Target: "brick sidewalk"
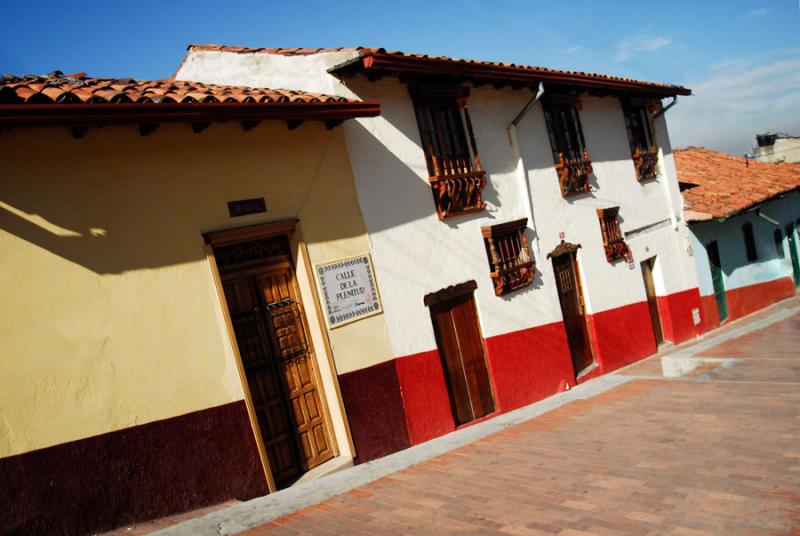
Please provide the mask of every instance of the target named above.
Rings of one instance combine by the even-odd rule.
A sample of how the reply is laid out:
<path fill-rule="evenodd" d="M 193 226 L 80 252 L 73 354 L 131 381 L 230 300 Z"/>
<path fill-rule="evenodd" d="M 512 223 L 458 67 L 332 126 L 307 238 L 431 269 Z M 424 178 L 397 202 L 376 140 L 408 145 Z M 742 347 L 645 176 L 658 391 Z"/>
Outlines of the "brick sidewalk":
<path fill-rule="evenodd" d="M 539 417 L 252 530 L 246 534 L 437 534 L 512 534 L 567 535 L 675 534 L 679 535 L 800 534 L 800 314 L 699 353 L 703 355 L 737 358 L 731 367 L 708 375 L 713 365 L 681 379 L 662 379 L 653 363 L 643 363 L 638 374 L 652 375 L 652 379 L 636 379 L 591 399 L 575 401 Z"/>

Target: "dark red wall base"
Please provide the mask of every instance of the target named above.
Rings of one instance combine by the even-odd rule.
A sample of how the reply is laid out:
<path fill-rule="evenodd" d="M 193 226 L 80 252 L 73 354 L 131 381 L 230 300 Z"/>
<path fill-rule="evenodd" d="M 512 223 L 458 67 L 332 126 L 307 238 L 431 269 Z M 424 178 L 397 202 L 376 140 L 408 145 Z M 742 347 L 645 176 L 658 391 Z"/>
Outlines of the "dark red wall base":
<path fill-rule="evenodd" d="M 339 376 L 340 389 L 356 453 L 355 464 L 362 463 L 407 448 L 409 443 L 399 383 L 394 360 L 375 365 Z"/>
<path fill-rule="evenodd" d="M 194 509 L 236 498 L 247 499 L 262 495 L 268 491 L 244 401 L 229 404 L 22 454 L 0 460 L 0 534 L 81 534 L 100 531 Z"/>
<path fill-rule="evenodd" d="M 794 295 L 796 290 L 792 277 L 788 277 L 767 282 L 750 285 L 726 291 L 726 297 L 730 319 L 736 319 L 764 308 L 776 302 Z"/>

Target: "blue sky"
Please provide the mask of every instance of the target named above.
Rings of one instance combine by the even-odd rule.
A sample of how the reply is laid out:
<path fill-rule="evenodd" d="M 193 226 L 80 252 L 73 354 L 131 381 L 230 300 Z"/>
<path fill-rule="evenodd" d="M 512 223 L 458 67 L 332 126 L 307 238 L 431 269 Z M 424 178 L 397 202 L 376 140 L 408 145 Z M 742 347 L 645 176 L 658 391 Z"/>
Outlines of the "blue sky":
<path fill-rule="evenodd" d="M 750 149 L 755 133 L 771 130 L 800 136 L 800 0 L 753 0 L 640 2 L 602 0 L 584 1 L 451 0 L 447 1 L 364 2 L 305 0 L 301 2 L 175 0 L 89 3 L 0 0 L 5 22 L 0 37 L 0 73 L 46 73 L 56 69 L 66 72 L 86 71 L 93 76 L 131 76 L 137 78 L 160 78 L 172 75 L 190 42 L 255 46 L 318 47 L 364 45 L 474 59 L 495 60 L 557 68 L 583 70 L 686 85 L 697 95 L 681 99 L 667 116 L 674 147 L 694 144 L 740 154 Z"/>

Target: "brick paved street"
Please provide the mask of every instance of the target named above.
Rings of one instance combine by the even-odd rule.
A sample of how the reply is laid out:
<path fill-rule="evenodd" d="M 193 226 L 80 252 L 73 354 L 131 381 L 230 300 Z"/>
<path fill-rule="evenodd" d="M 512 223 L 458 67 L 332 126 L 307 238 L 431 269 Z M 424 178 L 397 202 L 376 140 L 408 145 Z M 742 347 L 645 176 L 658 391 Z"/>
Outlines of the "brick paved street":
<path fill-rule="evenodd" d="M 800 534 L 800 314 L 795 314 L 768 327 L 699 351 L 696 357 L 733 358 L 704 364 L 680 378 L 662 378 L 658 355 L 621 372 L 632 380 L 596 397 L 574 401 L 544 415 L 257 528 L 247 534 L 509 534 L 568 535 L 674 534 L 679 535 Z"/>

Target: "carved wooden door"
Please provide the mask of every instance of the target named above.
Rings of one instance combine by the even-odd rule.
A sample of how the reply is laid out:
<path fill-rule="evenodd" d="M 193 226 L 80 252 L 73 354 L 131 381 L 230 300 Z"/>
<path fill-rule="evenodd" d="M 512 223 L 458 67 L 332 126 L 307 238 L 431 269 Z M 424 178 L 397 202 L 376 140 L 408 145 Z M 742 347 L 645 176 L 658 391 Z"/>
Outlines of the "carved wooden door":
<path fill-rule="evenodd" d="M 307 336 L 304 314 L 294 282 L 292 266 L 286 261 L 263 266 L 230 272 L 223 274 L 223 286 L 256 415 L 274 479 L 277 485 L 289 483 L 305 471 L 331 458 L 333 450 L 316 380 L 313 356 Z"/>
<path fill-rule="evenodd" d="M 574 253 L 567 253 L 552 258 L 559 299 L 569 346 L 576 376 L 593 363 L 593 358 L 586 324 L 585 311 L 580 284 L 577 274 L 577 270 Z"/>
<path fill-rule="evenodd" d="M 653 257 L 641 263 L 642 272 L 644 281 L 649 310 L 655 338 L 657 346 L 663 343 L 663 335 L 653 276 Z"/>
<path fill-rule="evenodd" d="M 466 294 L 432 305 L 430 309 L 438 348 L 443 361 L 445 374 L 456 424 L 463 424 L 484 416 L 494 411 L 495 407 L 478 319 L 472 294 Z"/>

